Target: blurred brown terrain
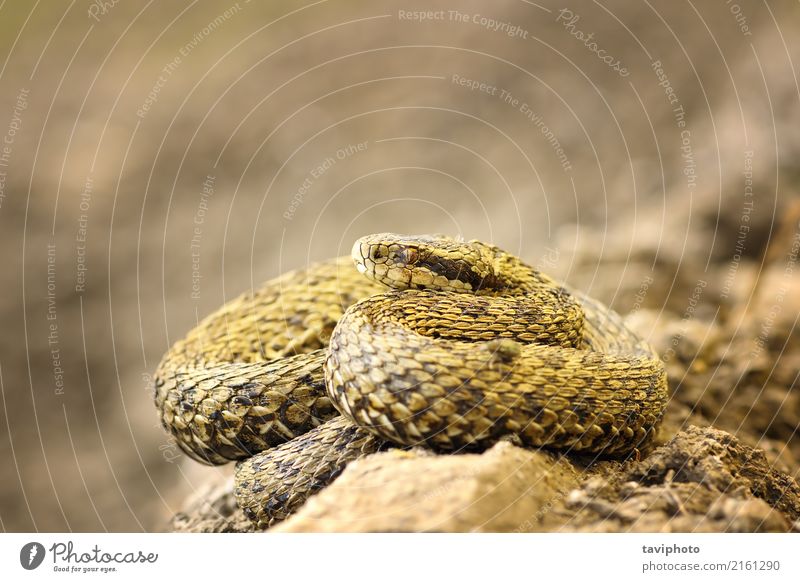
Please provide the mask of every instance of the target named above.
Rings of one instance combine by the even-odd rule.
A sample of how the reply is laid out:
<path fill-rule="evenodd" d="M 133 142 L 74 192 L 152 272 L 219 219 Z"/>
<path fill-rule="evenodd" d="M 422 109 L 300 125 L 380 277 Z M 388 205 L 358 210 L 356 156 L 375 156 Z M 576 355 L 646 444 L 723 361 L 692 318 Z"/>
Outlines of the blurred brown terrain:
<path fill-rule="evenodd" d="M 157 423 L 149 377 L 166 348 L 221 303 L 286 270 L 349 251 L 354 238 L 372 232 L 440 232 L 494 242 L 615 307 L 651 338 L 668 363 L 674 395 L 664 428 L 665 439 L 688 423 L 719 428 L 766 452 L 768 461 L 796 478 L 800 469 L 797 324 L 800 311 L 800 195 L 800 10 L 796 2 L 572 2 L 337 2 L 47 3 L 12 0 L 0 4 L 0 247 L 5 258 L 0 299 L 0 435 L 0 526 L 7 531 L 163 530 L 187 494 L 231 468 L 207 468 L 182 457 Z"/>

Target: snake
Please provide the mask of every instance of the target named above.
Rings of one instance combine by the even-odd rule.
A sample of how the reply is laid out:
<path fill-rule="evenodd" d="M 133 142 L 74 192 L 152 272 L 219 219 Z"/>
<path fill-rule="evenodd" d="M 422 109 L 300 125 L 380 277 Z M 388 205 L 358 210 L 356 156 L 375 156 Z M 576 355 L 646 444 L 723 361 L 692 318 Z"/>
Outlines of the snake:
<path fill-rule="evenodd" d="M 380 233 L 357 239 L 350 256 L 338 257 L 286 273 L 230 301 L 203 320 L 165 353 L 155 373 L 155 401 L 162 424 L 189 457 L 212 466 L 235 460 L 234 495 L 243 512 L 260 527 L 269 527 L 289 517 L 312 495 L 329 485 L 353 460 L 390 448 L 425 447 L 440 455 L 484 450 L 501 440 L 511 439 L 520 446 L 608 456 L 630 455 L 651 441 L 666 407 L 668 392 L 665 365 L 651 346 L 625 325 L 621 316 L 607 306 L 533 268 L 514 255 L 488 243 L 445 236 Z"/>

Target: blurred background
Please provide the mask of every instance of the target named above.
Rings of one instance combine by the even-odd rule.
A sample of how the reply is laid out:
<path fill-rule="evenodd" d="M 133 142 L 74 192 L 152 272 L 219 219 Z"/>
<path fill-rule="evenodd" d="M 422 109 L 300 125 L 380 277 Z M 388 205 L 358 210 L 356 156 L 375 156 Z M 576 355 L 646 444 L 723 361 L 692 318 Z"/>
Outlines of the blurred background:
<path fill-rule="evenodd" d="M 713 328 L 720 342 L 711 364 L 695 364 L 702 383 L 671 377 L 684 419 L 704 417 L 770 450 L 797 474 L 797 358 L 779 367 L 776 354 L 790 355 L 798 311 L 793 305 L 798 239 L 800 6 L 792 1 L 646 2 L 611 1 L 535 2 L 316 1 L 143 3 L 126 0 L 35 3 L 9 0 L 0 3 L 0 237 L 5 267 L 0 272 L 0 407 L 0 526 L 7 531 L 161 531 L 187 495 L 231 469 L 201 467 L 184 458 L 157 423 L 149 378 L 167 347 L 220 304 L 282 272 L 349 251 L 355 238 L 371 232 L 444 233 L 491 241 L 627 313 L 647 314 L 651 333 L 675 325 L 664 359 L 695 363 Z M 750 368 L 729 373 L 721 390 L 715 369 L 739 348 Z"/>

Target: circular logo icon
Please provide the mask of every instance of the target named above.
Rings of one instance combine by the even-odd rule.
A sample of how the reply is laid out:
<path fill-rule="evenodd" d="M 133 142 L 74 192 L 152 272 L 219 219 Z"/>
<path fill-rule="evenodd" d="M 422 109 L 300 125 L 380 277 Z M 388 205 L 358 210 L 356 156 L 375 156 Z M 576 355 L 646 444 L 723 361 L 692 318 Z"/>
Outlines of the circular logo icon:
<path fill-rule="evenodd" d="M 20 552 L 20 562 L 23 568 L 27 570 L 32 570 L 41 565 L 45 557 L 45 549 L 43 545 L 37 542 L 29 542 L 23 546 Z"/>

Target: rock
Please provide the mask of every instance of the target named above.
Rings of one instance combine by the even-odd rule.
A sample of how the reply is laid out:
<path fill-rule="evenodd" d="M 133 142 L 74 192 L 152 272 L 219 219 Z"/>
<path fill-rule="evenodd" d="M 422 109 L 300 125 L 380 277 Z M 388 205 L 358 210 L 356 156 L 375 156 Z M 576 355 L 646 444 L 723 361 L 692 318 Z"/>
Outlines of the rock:
<path fill-rule="evenodd" d="M 661 445 L 689 423 L 704 426 L 710 425 L 734 433 L 744 443 L 768 450 L 771 458 L 781 458 L 796 478 L 800 473 L 795 460 L 800 454 L 800 422 L 796 411 L 800 409 L 800 394 L 797 372 L 800 367 L 800 349 L 795 344 L 794 321 L 800 302 L 787 295 L 783 300 L 784 309 L 771 316 L 772 311 L 755 311 L 748 316 L 746 325 L 740 317 L 731 317 L 728 321 L 693 319 L 683 320 L 671 315 L 643 309 L 625 321 L 650 342 L 666 363 L 672 397 L 656 442 Z M 771 326 L 767 335 L 763 323 L 768 321 Z"/>
<path fill-rule="evenodd" d="M 762 531 L 781 532 L 790 531 L 800 515 L 800 487 L 791 477 L 773 467 L 767 460 L 764 452 L 745 445 L 731 434 L 712 428 L 701 428 L 692 426 L 681 432 L 641 462 L 628 462 L 615 471 L 590 479 L 567 496 L 567 506 L 576 513 L 561 531 L 658 531 L 753 532 Z"/>
<path fill-rule="evenodd" d="M 256 531 L 252 523 L 237 506 L 233 492 L 234 487 L 232 477 L 220 485 L 212 485 L 199 488 L 186 502 L 183 510 L 175 515 L 170 524 L 173 531 L 186 533 L 193 532 L 206 533 L 247 532 Z"/>
<path fill-rule="evenodd" d="M 330 531 L 365 532 L 411 532 L 426 531 L 449 532 L 537 531 L 543 529 L 552 508 L 559 505 L 567 491 L 579 483 L 580 475 L 566 458 L 560 458 L 548 452 L 525 450 L 502 441 L 483 454 L 443 455 L 416 452 L 392 451 L 375 454 L 352 463 L 332 485 L 313 498 L 294 516 L 271 531 L 291 532 Z"/>
<path fill-rule="evenodd" d="M 765 451 L 745 445 L 731 434 L 714 428 L 690 426 L 640 461 L 589 460 L 524 449 L 503 441 L 482 454 L 439 455 L 420 449 L 375 453 L 351 463 L 336 481 L 310 500 L 292 517 L 269 531 L 288 532 L 406 532 L 429 531 L 452 532 L 518 532 L 541 531 L 582 532 L 783 532 L 800 530 L 800 485 L 769 461 Z M 171 523 L 176 532 L 237 532 L 256 530 L 234 503 L 232 481 L 199 491 Z"/>

